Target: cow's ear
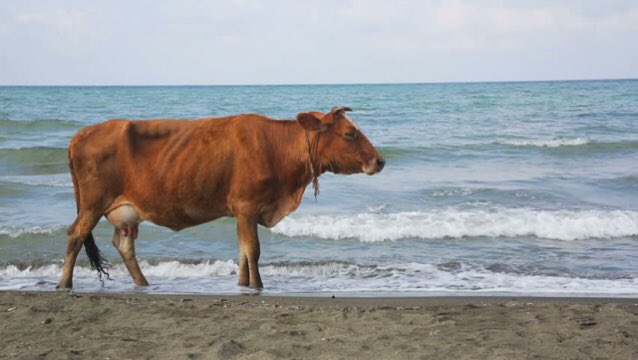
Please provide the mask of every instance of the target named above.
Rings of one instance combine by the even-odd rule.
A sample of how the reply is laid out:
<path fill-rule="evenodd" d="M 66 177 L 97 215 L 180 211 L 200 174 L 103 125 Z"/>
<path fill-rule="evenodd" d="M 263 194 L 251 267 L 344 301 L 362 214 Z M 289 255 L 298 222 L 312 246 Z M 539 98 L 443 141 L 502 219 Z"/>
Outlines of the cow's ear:
<path fill-rule="evenodd" d="M 300 125 L 305 129 L 311 131 L 317 131 L 322 132 L 327 130 L 327 125 L 322 122 L 321 119 L 316 116 L 312 113 L 299 113 L 297 116 L 297 120 Z"/>

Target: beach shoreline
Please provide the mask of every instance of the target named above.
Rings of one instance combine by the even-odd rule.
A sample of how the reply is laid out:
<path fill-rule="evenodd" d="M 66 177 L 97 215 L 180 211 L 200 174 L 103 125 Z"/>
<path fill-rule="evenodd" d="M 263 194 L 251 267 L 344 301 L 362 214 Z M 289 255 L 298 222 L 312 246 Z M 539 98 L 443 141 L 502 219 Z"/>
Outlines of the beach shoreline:
<path fill-rule="evenodd" d="M 8 358 L 242 358 L 254 359 L 305 358 L 468 358 L 512 359 L 521 358 L 591 358 L 628 359 L 638 357 L 638 299 L 622 298 L 524 297 L 388 297 L 364 298 L 231 295 L 165 295 L 126 293 L 94 293 L 1 291 L 0 296 L 0 356 Z"/>

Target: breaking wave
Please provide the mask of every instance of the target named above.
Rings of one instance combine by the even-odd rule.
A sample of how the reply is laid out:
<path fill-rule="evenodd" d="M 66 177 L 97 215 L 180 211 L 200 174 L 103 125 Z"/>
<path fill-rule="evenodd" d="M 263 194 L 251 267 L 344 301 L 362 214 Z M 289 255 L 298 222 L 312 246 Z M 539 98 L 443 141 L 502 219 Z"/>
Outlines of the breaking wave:
<path fill-rule="evenodd" d="M 385 214 L 371 213 L 363 213 L 355 215 L 332 215 L 293 217 L 286 218 L 270 231 L 290 237 L 307 236 L 336 240 L 352 238 L 365 242 L 373 242 L 413 238 L 430 239 L 474 237 L 507 237 L 534 236 L 540 238 L 563 240 L 574 240 L 590 238 L 605 238 L 638 236 L 638 211 L 602 211 L 598 210 L 580 211 L 561 210 L 557 211 L 547 211 L 527 209 L 505 209 L 496 211 L 478 210 L 449 210 L 422 212 L 402 212 Z"/>
<path fill-rule="evenodd" d="M 638 141 L 633 140 L 619 141 L 596 141 L 586 137 L 556 137 L 558 138 L 540 139 L 531 139 L 509 140 L 498 141 L 497 144 L 516 147 L 530 147 L 558 151 L 567 151 L 571 153 L 575 152 L 579 154 L 612 152 L 621 151 L 634 150 L 638 149 Z"/>
<path fill-rule="evenodd" d="M 572 138 L 568 137 L 558 137 L 549 139 L 523 140 L 508 140 L 499 142 L 506 145 L 521 146 L 527 146 L 548 147 L 552 148 L 556 147 L 567 146 L 575 146 L 588 144 L 593 142 L 591 139 L 584 137 L 576 137 Z"/>
<path fill-rule="evenodd" d="M 4 226 L 0 226 L 0 236 L 7 236 L 11 238 L 17 238 L 24 235 L 39 235 L 60 234 L 64 232 L 67 226 L 57 225 L 52 225 L 50 226 L 44 226 L 22 227 Z"/>
<path fill-rule="evenodd" d="M 491 294 L 498 293 L 513 294 L 615 296 L 634 296 L 638 291 L 638 282 L 636 278 L 626 278 L 610 279 L 581 277 L 569 275 L 530 274 L 513 272 L 491 271 L 489 267 L 461 265 L 454 266 L 414 263 L 387 266 L 365 265 L 343 262 L 264 263 L 261 267 L 261 273 L 268 285 L 265 293 L 279 294 L 300 293 L 352 292 L 360 295 L 367 292 L 379 293 L 464 294 Z M 231 260 L 208 260 L 197 263 L 184 263 L 177 261 L 167 261 L 154 264 L 144 261 L 139 264 L 152 285 L 143 291 L 163 293 L 238 293 L 244 291 L 236 286 L 237 264 Z M 56 263 L 39 266 L 25 266 L 8 265 L 0 268 L 0 290 L 22 289 L 39 290 L 52 290 L 61 272 L 61 264 Z M 76 266 L 74 273 L 76 290 L 83 291 L 130 291 L 135 288 L 123 264 L 117 264 L 110 271 L 112 280 L 101 286 L 94 271 L 85 266 Z"/>

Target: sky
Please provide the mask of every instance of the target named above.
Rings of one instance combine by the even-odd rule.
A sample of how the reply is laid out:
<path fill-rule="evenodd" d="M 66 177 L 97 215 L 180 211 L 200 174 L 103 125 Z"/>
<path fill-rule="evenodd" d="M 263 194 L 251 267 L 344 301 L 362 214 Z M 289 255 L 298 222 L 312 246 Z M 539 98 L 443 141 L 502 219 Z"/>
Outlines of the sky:
<path fill-rule="evenodd" d="M 88 0 L 30 1 L 0 0 L 0 85 L 160 85 L 392 83 L 552 80 L 638 78 L 638 1 L 575 0 L 531 1 L 452 0 L 448 1 L 372 0 L 263 0 L 98 1 Z"/>

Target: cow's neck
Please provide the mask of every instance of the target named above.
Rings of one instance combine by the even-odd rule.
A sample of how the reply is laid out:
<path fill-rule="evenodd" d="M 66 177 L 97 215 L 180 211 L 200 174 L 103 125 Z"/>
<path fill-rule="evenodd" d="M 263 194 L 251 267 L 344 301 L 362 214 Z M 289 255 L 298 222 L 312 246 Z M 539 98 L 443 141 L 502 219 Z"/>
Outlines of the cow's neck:
<path fill-rule="evenodd" d="M 320 158 L 317 147 L 318 143 L 318 134 L 314 132 L 310 133 L 306 131 L 295 121 L 291 121 L 286 123 L 286 136 L 287 146 L 282 147 L 281 157 L 285 175 L 289 179 L 295 179 L 289 184 L 297 188 L 302 192 L 311 182 L 322 174 L 324 170 L 320 163 Z M 315 191 L 318 191 L 318 181 L 315 181 L 316 185 Z"/>
<path fill-rule="evenodd" d="M 321 167 L 319 162 L 318 145 L 320 133 L 311 133 L 305 130 L 304 138 L 305 136 L 308 153 L 308 167 L 310 171 L 311 180 L 314 192 L 315 200 L 319 193 L 319 183 L 318 178 L 321 174 Z"/>
<path fill-rule="evenodd" d="M 278 191 L 273 191 L 274 198 L 270 198 L 271 202 L 265 205 L 266 210 L 261 215 L 260 224 L 269 227 L 273 226 L 299 206 L 306 188 L 312 181 L 313 173 L 309 165 L 310 159 L 306 137 L 304 129 L 295 121 L 278 121 L 269 123 L 273 130 L 265 132 L 271 150 L 266 161 L 273 165 L 273 174 L 278 182 Z M 310 136 L 311 144 L 315 141 L 314 137 Z M 320 168 L 316 174 L 320 175 Z"/>

